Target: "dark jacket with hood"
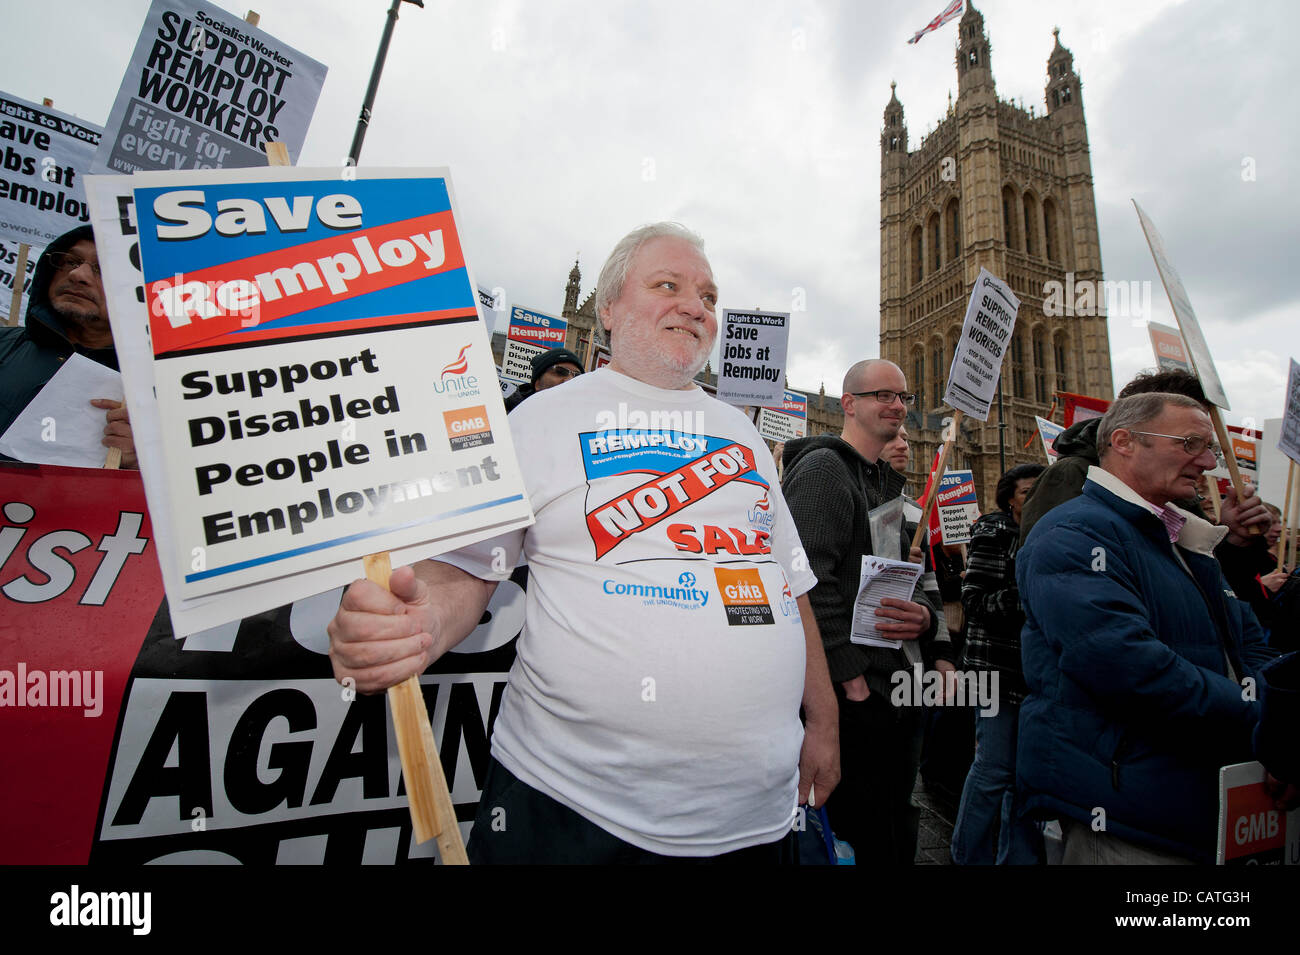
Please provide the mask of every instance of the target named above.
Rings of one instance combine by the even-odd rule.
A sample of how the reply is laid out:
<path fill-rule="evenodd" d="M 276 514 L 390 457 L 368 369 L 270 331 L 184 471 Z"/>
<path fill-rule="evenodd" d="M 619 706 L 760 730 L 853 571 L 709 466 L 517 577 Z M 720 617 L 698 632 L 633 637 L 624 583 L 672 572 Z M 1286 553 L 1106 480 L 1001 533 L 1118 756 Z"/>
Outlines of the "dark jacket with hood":
<path fill-rule="evenodd" d="M 1100 418 L 1092 418 L 1072 425 L 1056 438 L 1052 448 L 1061 456 L 1043 472 L 1033 486 L 1022 507 L 1018 541 L 1023 545 L 1035 523 L 1053 508 L 1080 495 L 1090 466 L 1100 464 L 1096 444 Z"/>
<path fill-rule="evenodd" d="M 115 370 L 118 366 L 114 348 L 88 349 L 73 343 L 67 337 L 63 323 L 53 310 L 49 297 L 49 289 L 55 273 L 50 257 L 52 253 L 64 252 L 82 240 L 95 240 L 90 226 L 81 226 L 59 237 L 42 254 L 33 273 L 25 326 L 0 327 L 0 434 L 7 430 L 17 416 L 40 391 L 71 354 L 77 352 Z M 0 454 L 0 461 L 10 459 Z"/>
<path fill-rule="evenodd" d="M 861 557 L 873 552 L 868 511 L 901 494 L 905 478 L 882 461 L 869 462 L 838 435 L 820 435 L 787 442 L 784 449 L 782 490 L 798 530 L 803 548 L 818 582 L 809 597 L 825 647 L 831 680 L 844 683 L 864 674 L 871 692 L 890 696 L 894 672 L 909 669 L 905 651 L 852 644 L 850 638 L 853 609 L 861 575 Z M 930 625 L 918 641 L 927 665 L 937 658 L 952 659 L 951 644 L 935 641 L 941 607 L 927 598 L 919 579 L 911 599 L 930 607 Z M 904 530 L 900 535 L 901 553 L 906 554 L 911 544 Z"/>

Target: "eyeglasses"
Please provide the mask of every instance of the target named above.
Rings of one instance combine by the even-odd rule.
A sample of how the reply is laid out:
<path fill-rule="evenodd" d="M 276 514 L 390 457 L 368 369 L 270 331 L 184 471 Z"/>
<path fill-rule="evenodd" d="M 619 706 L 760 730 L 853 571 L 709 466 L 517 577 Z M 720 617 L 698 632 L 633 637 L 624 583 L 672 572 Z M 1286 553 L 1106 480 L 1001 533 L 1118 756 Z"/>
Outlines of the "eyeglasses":
<path fill-rule="evenodd" d="M 1224 462 L 1224 457 L 1221 447 L 1216 443 L 1200 435 L 1194 435 L 1180 436 L 1131 430 L 1130 433 L 1151 436 L 1167 437 L 1181 442 L 1186 453 L 1193 457 L 1197 457 L 1208 448 L 1221 466 Z"/>
<path fill-rule="evenodd" d="M 89 265 L 92 272 L 98 279 L 102 274 L 98 261 L 91 262 L 69 253 L 49 253 L 51 263 L 57 272 L 72 272 L 84 265 Z"/>
<path fill-rule="evenodd" d="M 552 366 L 548 371 L 560 377 L 562 380 L 577 377 L 583 373 L 581 370 L 573 370 L 558 366 Z"/>
<path fill-rule="evenodd" d="M 859 393 L 849 393 L 856 397 L 864 397 L 871 396 L 884 405 L 891 405 L 896 398 L 901 400 L 905 406 L 913 406 L 917 397 L 915 393 L 906 393 L 887 390 L 877 390 Z"/>

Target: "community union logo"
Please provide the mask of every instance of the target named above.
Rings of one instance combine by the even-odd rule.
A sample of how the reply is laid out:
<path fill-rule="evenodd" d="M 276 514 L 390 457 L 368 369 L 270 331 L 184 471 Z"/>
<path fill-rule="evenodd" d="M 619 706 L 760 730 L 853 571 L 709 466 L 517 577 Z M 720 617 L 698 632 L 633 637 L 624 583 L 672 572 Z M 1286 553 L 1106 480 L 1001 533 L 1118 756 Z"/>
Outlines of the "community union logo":
<path fill-rule="evenodd" d="M 603 593 L 610 596 L 639 599 L 644 606 L 664 605 L 689 610 L 697 610 L 707 605 L 710 594 L 709 590 L 696 588 L 697 579 L 693 573 L 684 572 L 677 579 L 678 586 L 665 586 L 621 583 L 611 579 L 604 580 L 602 584 Z"/>

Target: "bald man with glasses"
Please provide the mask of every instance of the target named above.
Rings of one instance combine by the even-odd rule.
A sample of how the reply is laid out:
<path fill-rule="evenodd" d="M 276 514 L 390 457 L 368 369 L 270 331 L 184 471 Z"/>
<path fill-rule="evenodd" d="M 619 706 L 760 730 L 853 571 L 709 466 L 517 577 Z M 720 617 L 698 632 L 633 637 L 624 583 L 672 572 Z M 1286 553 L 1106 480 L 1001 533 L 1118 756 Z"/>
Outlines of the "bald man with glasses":
<path fill-rule="evenodd" d="M 906 479 L 881 457 L 886 445 L 897 437 L 914 397 L 899 366 L 880 358 L 858 362 L 846 374 L 843 386 L 844 425 L 840 435 L 819 435 L 786 443 L 782 487 L 817 582 L 810 595 L 840 707 L 841 782 L 827 804 L 833 830 L 854 847 L 858 865 L 909 865 L 916 855 L 919 812 L 910 802 L 920 760 L 924 711 L 919 707 L 895 706 L 892 699 L 896 673 L 912 681 L 914 665 L 951 671 L 954 654 L 945 629 L 938 626 L 941 607 L 927 598 L 919 581 L 909 601 L 886 598 L 877 613 L 880 632 L 902 642 L 899 649 L 852 644 L 849 638 L 863 555 L 874 554 L 896 558 L 911 552 L 905 531 L 894 541 L 872 542 L 868 512 L 901 494 Z"/>

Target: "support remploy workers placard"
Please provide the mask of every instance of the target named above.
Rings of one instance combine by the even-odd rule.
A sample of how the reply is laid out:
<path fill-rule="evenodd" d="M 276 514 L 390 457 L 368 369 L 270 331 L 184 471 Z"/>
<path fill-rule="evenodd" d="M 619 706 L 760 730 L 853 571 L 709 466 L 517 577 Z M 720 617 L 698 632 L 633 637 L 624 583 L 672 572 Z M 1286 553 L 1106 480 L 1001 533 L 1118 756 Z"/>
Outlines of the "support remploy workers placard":
<path fill-rule="evenodd" d="M 155 0 L 150 6 L 94 160 L 92 172 L 128 173 L 151 170 L 188 170 L 264 166 L 266 142 L 284 142 L 293 163 L 297 161 L 328 68 L 222 8 L 189 0 Z"/>
<path fill-rule="evenodd" d="M 53 109 L 0 93 L 0 218 L 0 237 L 40 248 L 71 229 L 89 223 L 89 213 L 81 177 L 89 171 L 103 129 Z"/>
<path fill-rule="evenodd" d="M 1004 356 L 1011 340 L 1020 302 L 1006 283 L 982 268 L 975 283 L 965 316 L 960 339 L 955 350 L 943 403 L 986 422 L 994 398 Z"/>
<path fill-rule="evenodd" d="M 567 330 L 567 321 L 524 306 L 515 306 L 511 308 L 507 344 L 503 359 L 503 372 L 508 377 L 527 382 L 532 380 L 531 360 L 536 356 L 554 348 L 563 346 Z"/>
<path fill-rule="evenodd" d="M 760 409 L 758 431 L 763 438 L 777 442 L 782 442 L 805 436 L 807 432 L 807 398 L 800 394 L 783 390 L 783 399 L 780 407 L 764 407 Z"/>
<path fill-rule="evenodd" d="M 726 309 L 720 331 L 721 361 L 717 383 L 717 396 L 720 400 L 737 405 L 760 406 L 778 406 L 783 401 L 789 330 L 789 313 L 732 310 Z"/>
<path fill-rule="evenodd" d="M 531 522 L 471 278 L 463 260 L 446 172 L 368 170 L 349 182 L 332 170 L 265 169 L 191 174 L 138 174 L 133 179 L 149 330 L 145 366 L 158 402 L 145 409 L 134 353 L 122 366 L 155 525 L 167 524 L 168 541 L 158 534 L 164 579 L 173 604 L 225 592 L 220 608 L 206 607 L 205 626 L 246 615 L 252 602 L 272 606 L 356 579 L 362 555 L 399 548 L 394 563 L 441 552 Z M 116 338 L 118 313 L 140 315 L 124 288 L 118 254 L 104 264 Z M 127 319 L 117 350 L 141 351 L 140 327 Z M 97 224 L 102 220 L 95 177 L 90 186 Z"/>

